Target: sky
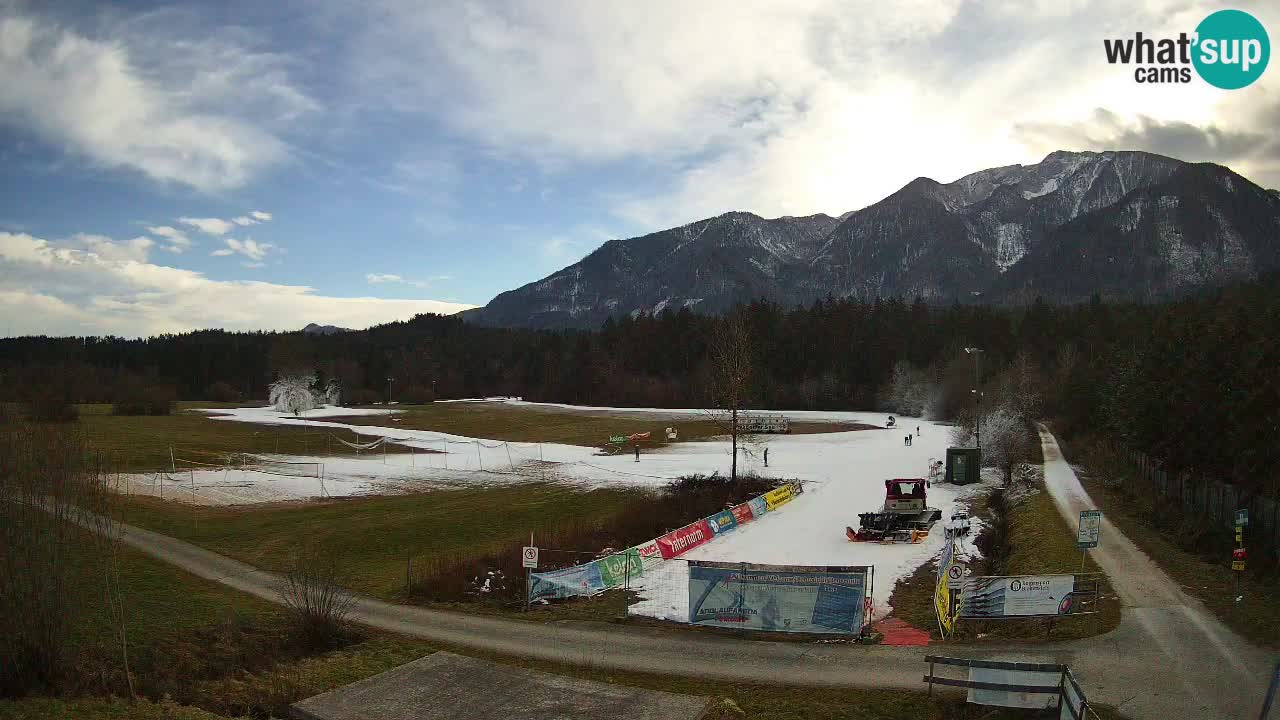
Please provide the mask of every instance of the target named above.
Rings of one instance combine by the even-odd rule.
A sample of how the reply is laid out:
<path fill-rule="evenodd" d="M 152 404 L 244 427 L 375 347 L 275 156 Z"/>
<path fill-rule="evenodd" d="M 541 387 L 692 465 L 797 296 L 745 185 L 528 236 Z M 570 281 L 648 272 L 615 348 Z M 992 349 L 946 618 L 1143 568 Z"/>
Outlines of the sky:
<path fill-rule="evenodd" d="M 0 336 L 111 334 L 131 337 L 201 328 L 296 329 L 310 322 L 360 328 L 425 312 L 456 312 L 572 264 L 610 238 L 631 237 L 735 210 L 772 216 L 844 213 L 874 203 L 920 175 L 947 182 L 980 168 L 1037 162 L 1052 150 L 1138 149 L 1227 165 L 1265 187 L 1280 187 L 1280 68 L 1240 91 L 1217 90 L 1195 77 L 1190 84 L 1137 85 L 1131 69 L 1106 63 L 1103 38 L 1190 32 L 1208 13 L 1228 6 L 1250 11 L 1276 38 L 1280 6 L 1258 3 L 1027 1 L 836 2 L 831 0 L 647 2 L 409 2 L 402 0 L 169 3 L 0 0 Z"/>

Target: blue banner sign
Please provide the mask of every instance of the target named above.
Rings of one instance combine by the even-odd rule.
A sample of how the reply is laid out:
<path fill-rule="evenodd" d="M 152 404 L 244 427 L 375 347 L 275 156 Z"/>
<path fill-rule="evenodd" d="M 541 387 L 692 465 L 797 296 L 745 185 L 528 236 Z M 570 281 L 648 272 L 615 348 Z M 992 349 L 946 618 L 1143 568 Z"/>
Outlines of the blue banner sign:
<path fill-rule="evenodd" d="M 598 564 L 594 562 L 587 564 L 545 573 L 531 573 L 530 578 L 529 601 L 594 595 L 604 590 L 605 586 Z"/>
<path fill-rule="evenodd" d="M 724 510 L 706 519 L 714 533 L 718 535 L 733 529 L 737 526 L 737 522 L 733 513 L 728 510 Z"/>
<path fill-rule="evenodd" d="M 863 627 L 870 567 L 784 566 L 690 561 L 689 566 L 689 603 L 691 624 L 765 631 L 834 634 L 858 634 Z"/>

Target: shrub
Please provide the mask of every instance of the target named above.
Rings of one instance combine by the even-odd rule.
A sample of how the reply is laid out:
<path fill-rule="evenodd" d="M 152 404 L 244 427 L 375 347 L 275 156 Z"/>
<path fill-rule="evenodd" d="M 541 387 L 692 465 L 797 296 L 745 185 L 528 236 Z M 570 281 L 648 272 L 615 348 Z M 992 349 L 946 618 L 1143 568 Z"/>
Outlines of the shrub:
<path fill-rule="evenodd" d="M 212 401 L 228 403 L 241 401 L 241 394 L 230 383 L 223 381 L 217 381 L 209 386 L 205 391 L 206 398 Z"/>
<path fill-rule="evenodd" d="M 402 390 L 399 394 L 398 401 L 404 404 L 413 404 L 417 405 L 430 403 L 435 400 L 434 395 L 430 389 L 420 385 L 411 385 Z"/>
<path fill-rule="evenodd" d="M 176 392 L 173 386 L 167 385 L 144 386 L 139 383 L 124 382 L 117 389 L 112 410 L 113 415 L 171 415 L 176 397 Z"/>
<path fill-rule="evenodd" d="M 78 417 L 78 408 L 65 397 L 54 389 L 48 388 L 42 388 L 32 393 L 28 403 L 28 416 L 31 420 L 39 422 L 68 422 L 75 421 Z"/>
<path fill-rule="evenodd" d="M 347 391 L 346 405 L 367 405 L 376 403 L 381 401 L 382 397 L 375 391 L 363 388 Z"/>
<path fill-rule="evenodd" d="M 343 588 L 345 576 L 340 568 L 339 559 L 331 553 L 314 546 L 302 545 L 295 550 L 291 568 L 286 574 L 281 593 L 285 604 L 293 616 L 301 640 L 309 649 L 326 650 L 341 645 L 346 637 L 348 628 L 348 617 L 355 598 Z"/>

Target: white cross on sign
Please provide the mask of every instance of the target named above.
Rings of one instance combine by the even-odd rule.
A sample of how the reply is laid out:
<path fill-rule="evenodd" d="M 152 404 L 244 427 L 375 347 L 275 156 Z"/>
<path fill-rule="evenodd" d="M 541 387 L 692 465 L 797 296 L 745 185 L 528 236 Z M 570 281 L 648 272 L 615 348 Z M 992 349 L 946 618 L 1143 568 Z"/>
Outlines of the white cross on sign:
<path fill-rule="evenodd" d="M 523 567 L 536 569 L 538 566 L 539 548 L 526 546 L 523 549 L 522 557 Z"/>

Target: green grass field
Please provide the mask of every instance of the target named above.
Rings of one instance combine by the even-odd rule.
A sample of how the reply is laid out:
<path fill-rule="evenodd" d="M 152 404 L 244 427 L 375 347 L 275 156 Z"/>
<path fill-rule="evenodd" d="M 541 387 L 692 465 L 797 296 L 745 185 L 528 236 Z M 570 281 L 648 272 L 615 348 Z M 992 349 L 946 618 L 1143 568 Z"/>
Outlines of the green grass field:
<path fill-rule="evenodd" d="M 523 442 L 550 442 L 593 447 L 605 446 L 611 436 L 650 432 L 652 445 L 665 444 L 665 428 L 676 427 L 681 441 L 697 440 L 725 434 L 725 430 L 708 417 L 699 415 L 656 419 L 650 414 L 609 413 L 604 411 L 583 412 L 505 405 L 494 403 L 433 403 L 435 404 L 395 406 L 400 412 L 396 421 L 377 416 L 358 416 L 339 419 L 348 424 L 394 426 L 410 429 L 449 432 L 466 436 Z M 852 424 L 807 422 L 791 424 L 792 432 L 798 434 L 850 430 L 862 427 Z"/>
<path fill-rule="evenodd" d="M 581 491 L 557 485 L 529 484 L 505 487 L 436 491 L 417 495 L 359 498 L 332 502 L 249 507 L 195 507 L 136 497 L 121 500 L 125 520 L 202 546 L 265 569 L 284 570 L 294 549 L 304 540 L 321 546 L 348 567 L 352 589 L 387 599 L 404 599 L 407 557 L 420 564 L 437 557 L 471 554 L 480 556 L 510 545 L 513 541 L 550 531 L 556 524 L 598 520 L 604 522 L 623 507 L 636 491 L 614 490 Z"/>

